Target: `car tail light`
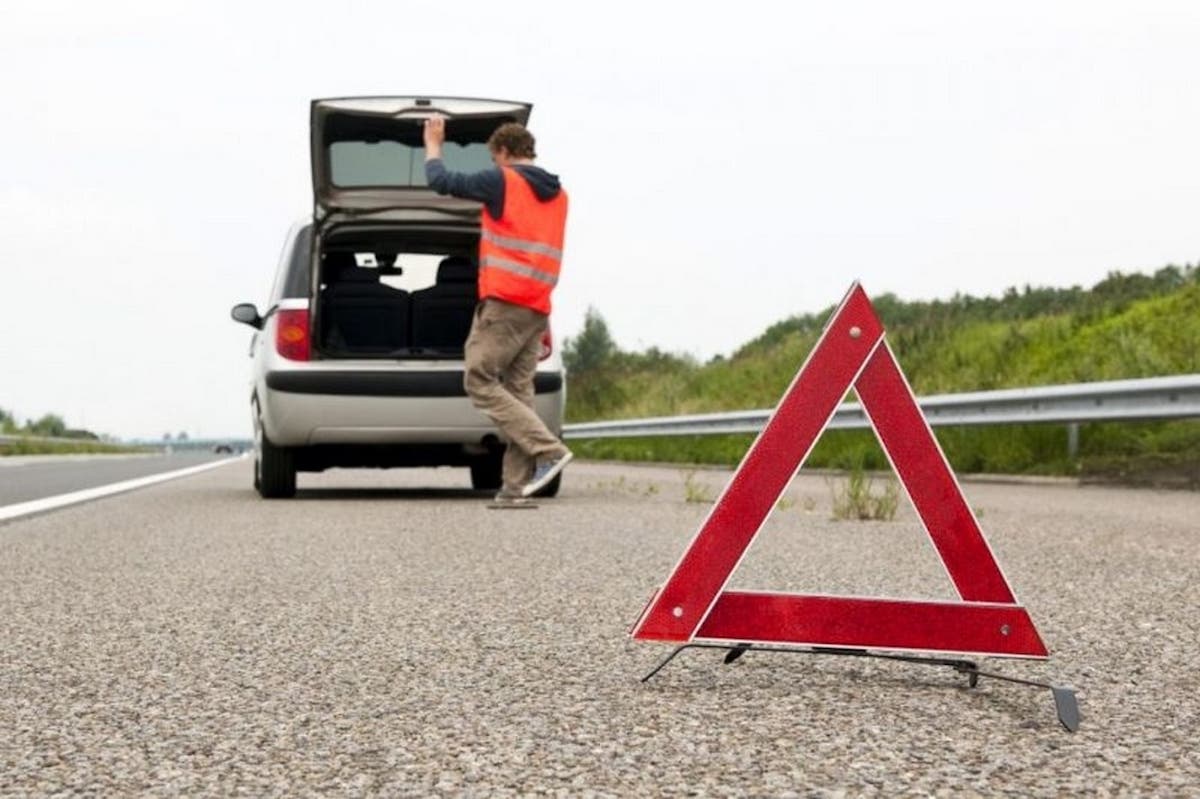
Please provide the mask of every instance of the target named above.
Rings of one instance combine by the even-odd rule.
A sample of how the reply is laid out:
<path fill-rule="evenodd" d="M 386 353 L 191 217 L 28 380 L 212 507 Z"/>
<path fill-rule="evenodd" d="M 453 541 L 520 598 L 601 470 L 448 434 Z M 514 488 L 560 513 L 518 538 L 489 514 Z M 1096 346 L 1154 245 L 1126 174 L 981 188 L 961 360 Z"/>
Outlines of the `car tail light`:
<path fill-rule="evenodd" d="M 541 350 L 539 356 L 539 361 L 548 359 L 553 351 L 553 339 L 551 331 L 548 327 L 543 334 L 541 340 Z"/>
<path fill-rule="evenodd" d="M 277 311 L 276 328 L 276 348 L 278 353 L 286 359 L 298 361 L 308 361 L 310 356 L 309 314 L 307 309 L 282 309 Z"/>

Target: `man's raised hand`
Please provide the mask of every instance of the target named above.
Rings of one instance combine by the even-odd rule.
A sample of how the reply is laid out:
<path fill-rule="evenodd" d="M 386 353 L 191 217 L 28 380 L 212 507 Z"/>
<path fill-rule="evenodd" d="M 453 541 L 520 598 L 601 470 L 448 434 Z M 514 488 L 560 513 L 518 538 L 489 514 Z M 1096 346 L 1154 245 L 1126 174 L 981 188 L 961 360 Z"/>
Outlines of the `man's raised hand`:
<path fill-rule="evenodd" d="M 445 117 L 436 114 L 425 121 L 423 131 L 423 135 L 427 158 L 440 158 L 442 146 L 445 139 Z"/>

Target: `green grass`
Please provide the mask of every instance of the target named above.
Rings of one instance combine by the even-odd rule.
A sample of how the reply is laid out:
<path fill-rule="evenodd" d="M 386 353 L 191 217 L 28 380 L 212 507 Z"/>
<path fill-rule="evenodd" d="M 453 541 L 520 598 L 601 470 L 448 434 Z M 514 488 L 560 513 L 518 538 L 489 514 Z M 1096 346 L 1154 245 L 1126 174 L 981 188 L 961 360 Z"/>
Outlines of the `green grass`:
<path fill-rule="evenodd" d="M 837 520 L 855 520 L 890 521 L 894 518 L 899 502 L 899 484 L 894 478 L 888 477 L 879 493 L 874 492 L 874 480 L 861 467 L 849 471 L 846 480 L 833 486 L 832 507 L 832 519 Z"/>
<path fill-rule="evenodd" d="M 995 298 L 958 297 L 948 302 L 904 302 L 888 295 L 875 299 L 890 342 L 915 391 L 921 395 L 1200 372 L 1200 270 L 1168 267 L 1151 276 L 1114 274 L 1091 289 L 1027 289 Z M 660 353 L 617 353 L 596 368 L 573 375 L 568 407 L 569 421 L 646 417 L 774 407 L 815 342 L 828 314 L 814 314 L 781 321 L 729 357 L 700 365 L 690 358 Z M 1184 485 L 1199 484 L 1200 421 L 1082 425 L 1078 458 L 1069 458 L 1065 425 L 938 428 L 935 433 L 955 469 L 964 472 L 1060 475 Z M 732 465 L 742 459 L 752 436 L 707 436 L 583 441 L 572 444 L 580 454 L 594 458 Z M 817 467 L 889 469 L 871 431 L 829 431 L 818 444 L 807 463 Z"/>
<path fill-rule="evenodd" d="M 68 442 L 49 442 L 26 439 L 20 439 L 12 443 L 0 443 L 0 456 L 59 454 L 119 454 L 136 453 L 149 451 L 141 448 L 92 441 Z"/>

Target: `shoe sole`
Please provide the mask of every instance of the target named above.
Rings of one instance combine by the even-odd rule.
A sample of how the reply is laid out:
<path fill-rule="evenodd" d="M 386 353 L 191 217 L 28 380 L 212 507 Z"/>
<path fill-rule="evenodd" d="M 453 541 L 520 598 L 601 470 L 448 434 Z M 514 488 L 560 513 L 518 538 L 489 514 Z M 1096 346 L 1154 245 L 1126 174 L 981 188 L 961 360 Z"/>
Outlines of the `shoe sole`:
<path fill-rule="evenodd" d="M 495 510 L 519 510 L 538 509 L 538 504 L 534 502 L 525 501 L 523 502 L 494 502 L 488 503 L 487 508 Z"/>
<path fill-rule="evenodd" d="M 548 484 L 573 460 L 573 453 L 568 452 L 565 456 L 561 458 L 551 470 L 538 481 L 525 485 L 522 489 L 522 497 L 531 497 Z"/>

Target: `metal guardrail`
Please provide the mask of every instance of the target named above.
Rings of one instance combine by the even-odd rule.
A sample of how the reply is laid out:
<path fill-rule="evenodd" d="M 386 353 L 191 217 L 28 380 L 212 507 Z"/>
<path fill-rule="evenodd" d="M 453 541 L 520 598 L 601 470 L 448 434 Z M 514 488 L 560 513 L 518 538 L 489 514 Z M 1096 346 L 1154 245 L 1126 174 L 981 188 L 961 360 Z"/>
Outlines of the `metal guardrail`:
<path fill-rule="evenodd" d="M 917 400 L 931 426 L 1048 423 L 1078 423 L 1108 421 L 1143 421 L 1200 417 L 1200 374 L 1097 382 L 927 396 Z M 766 409 L 679 416 L 577 423 L 564 426 L 564 437 L 571 439 L 758 433 L 774 410 Z M 829 429 L 861 429 L 870 425 L 859 403 L 843 403 L 835 413 Z"/>

